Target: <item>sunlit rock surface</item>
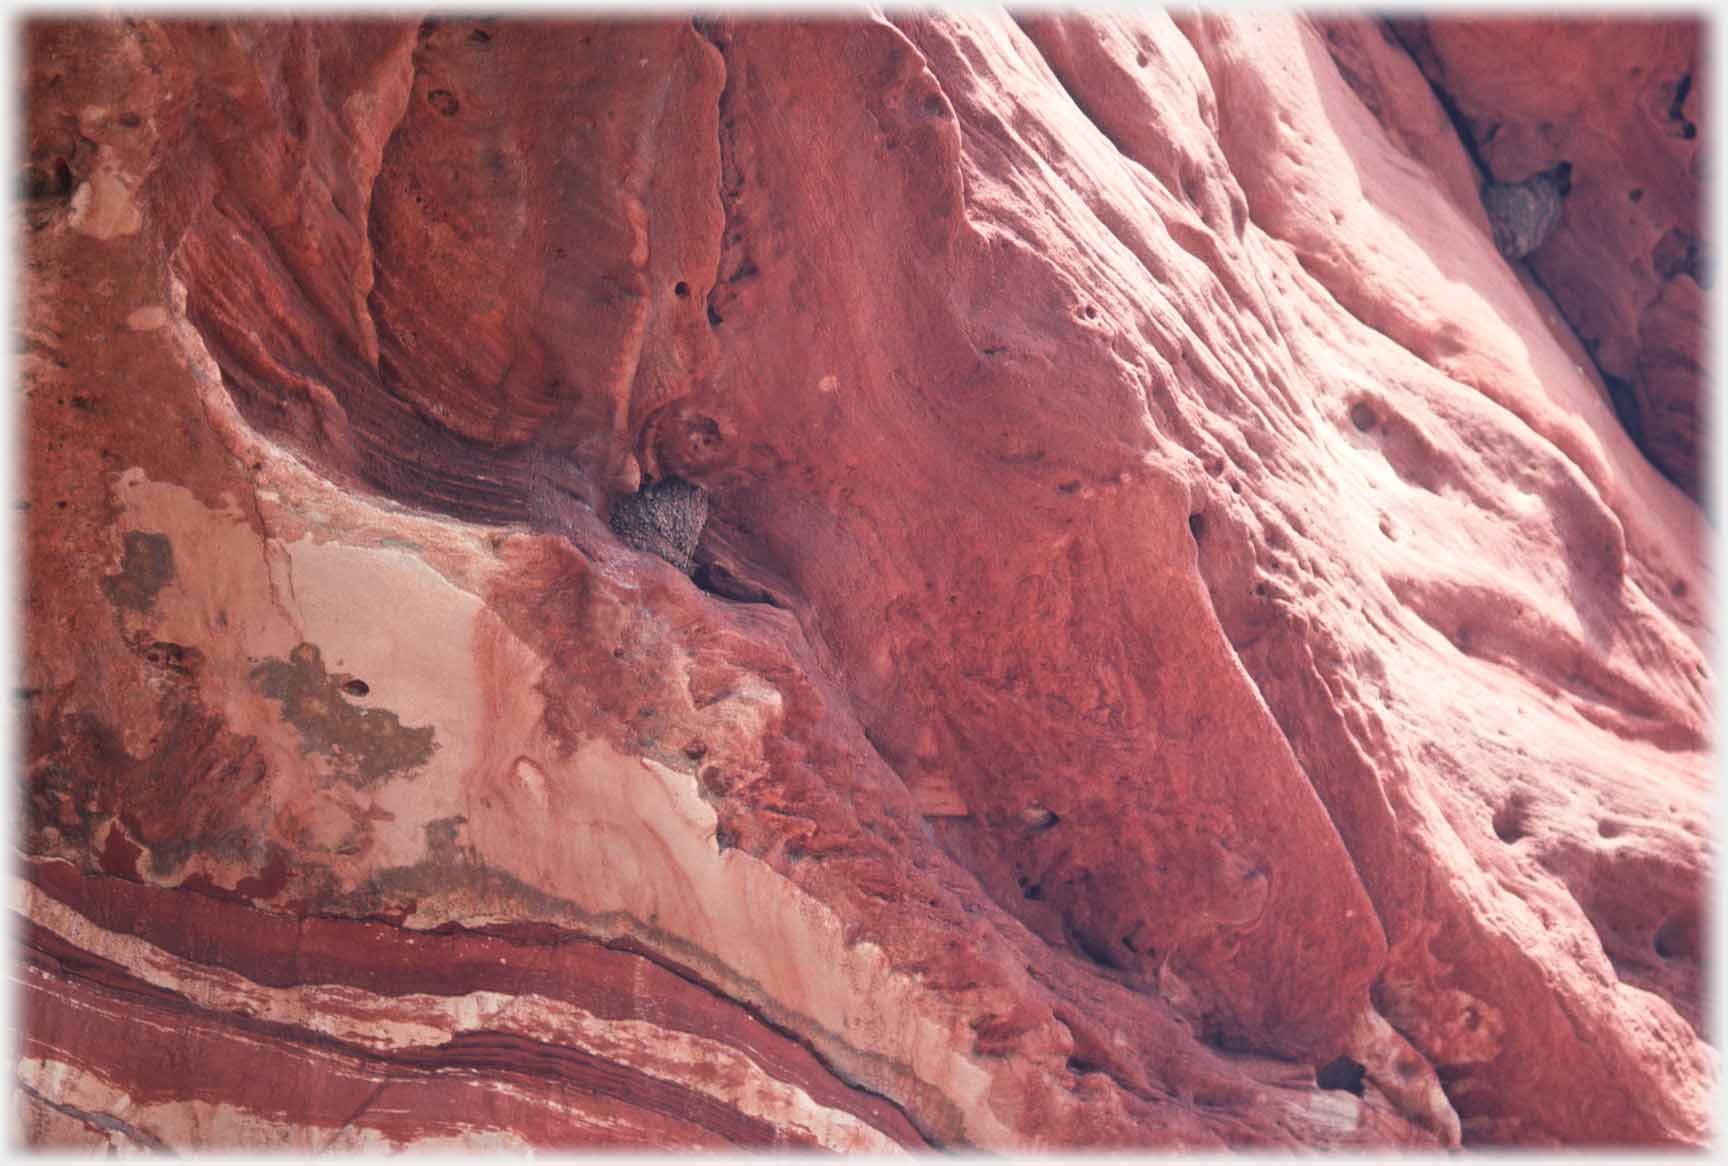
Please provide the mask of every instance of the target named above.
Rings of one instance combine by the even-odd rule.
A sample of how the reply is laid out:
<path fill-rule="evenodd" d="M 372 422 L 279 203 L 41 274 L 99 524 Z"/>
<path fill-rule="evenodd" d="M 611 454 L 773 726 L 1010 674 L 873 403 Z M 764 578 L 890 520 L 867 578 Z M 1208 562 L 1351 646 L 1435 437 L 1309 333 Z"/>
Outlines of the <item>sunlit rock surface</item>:
<path fill-rule="evenodd" d="M 1708 38 L 1699 20 L 1468 20 L 1455 17 L 1398 21 L 1397 34 L 1453 109 L 1460 130 L 1494 181 L 1521 182 L 1560 166 L 1568 173 L 1567 207 L 1548 244 L 1534 251 L 1527 261 L 1597 363 L 1625 423 L 1660 469 L 1696 498 L 1705 488 L 1706 372 L 1702 366 L 1703 330 L 1712 263 L 1704 228 L 1705 136 L 1711 78 L 1701 62 Z"/>
<path fill-rule="evenodd" d="M 836 1149 L 1701 1144 L 1715 1060 L 1700 1036 L 1710 692 L 1701 516 L 1626 434 L 1603 371 L 1657 395 L 1653 351 L 1699 361 L 1695 331 L 1650 316 L 1699 309 L 1678 275 L 1575 300 L 1561 269 L 1635 243 L 1697 201 L 1695 166 L 1627 131 L 1585 155 L 1532 131 L 1466 145 L 1426 75 L 1439 67 L 1463 117 L 1528 126 L 1541 86 L 1483 90 L 1470 27 L 1266 15 L 1021 18 L 982 15 L 813 22 L 34 22 L 25 35 L 21 383 L 26 538 L 17 1118 L 37 1147 L 199 1150 L 785 1146 Z M 1561 220 L 1524 262 L 1501 258 L 1481 190 L 1571 161 Z M 1567 26 L 1516 51 L 1547 82 L 1589 84 L 1542 56 L 1612 43 L 1618 68 L 1666 76 L 1690 25 L 1610 38 Z M 1613 234 L 1578 219 L 1599 197 L 1646 207 L 1648 226 Z"/>

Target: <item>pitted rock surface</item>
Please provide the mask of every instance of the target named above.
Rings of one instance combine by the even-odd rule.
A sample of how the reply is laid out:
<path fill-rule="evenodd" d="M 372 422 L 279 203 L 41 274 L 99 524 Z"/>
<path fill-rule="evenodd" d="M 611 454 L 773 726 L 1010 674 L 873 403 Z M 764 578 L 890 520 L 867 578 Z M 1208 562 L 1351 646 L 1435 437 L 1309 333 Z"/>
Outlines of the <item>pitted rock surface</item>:
<path fill-rule="evenodd" d="M 1424 21 L 1426 40 L 1368 20 L 1268 13 L 967 14 L 820 19 L 35 18 L 24 25 L 20 239 L 21 617 L 16 1112 L 28 1146 L 93 1154 L 781 1148 L 854 1152 L 1701 1146 L 1716 1064 L 1702 1015 L 1713 697 L 1705 531 L 1694 499 L 1645 459 L 1620 416 L 1676 482 L 1695 405 L 1707 234 L 1694 213 L 1705 145 L 1696 21 Z M 1479 184 L 1574 165 L 1560 225 L 1520 264 L 1499 255 Z"/>

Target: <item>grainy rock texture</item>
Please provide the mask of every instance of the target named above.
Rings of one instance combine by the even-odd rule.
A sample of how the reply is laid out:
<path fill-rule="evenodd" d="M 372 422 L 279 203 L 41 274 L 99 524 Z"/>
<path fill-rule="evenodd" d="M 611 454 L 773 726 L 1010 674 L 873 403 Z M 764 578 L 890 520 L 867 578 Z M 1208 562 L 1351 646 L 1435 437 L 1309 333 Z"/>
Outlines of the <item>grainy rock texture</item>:
<path fill-rule="evenodd" d="M 1488 183 L 1483 190 L 1483 204 L 1492 225 L 1496 247 L 1510 260 L 1522 259 L 1540 247 L 1550 237 L 1562 218 L 1565 197 L 1569 190 L 1569 166 L 1563 164 L 1555 169 L 1542 172 L 1516 183 Z"/>
<path fill-rule="evenodd" d="M 613 503 L 610 527 L 626 545 L 656 554 L 689 575 L 694 569 L 694 554 L 699 544 L 707 513 L 706 496 L 700 488 L 678 478 L 665 478 Z"/>
<path fill-rule="evenodd" d="M 1560 268 L 1658 229 L 1580 229 L 1609 197 L 1663 222 L 1696 205 L 1695 140 L 1643 142 L 1600 77 L 1546 58 L 1594 44 L 1660 85 L 1688 30 L 1603 38 L 1592 24 L 1528 38 L 1518 63 L 1590 93 L 1554 120 L 1599 154 L 1506 129 L 1482 174 L 1405 44 L 1375 22 L 1276 16 L 972 16 L 805 22 L 33 22 L 26 31 L 23 394 L 27 465 L 23 853 L 12 896 L 24 938 L 16 1114 L 34 1146 L 265 1149 L 798 1146 L 835 1149 L 1700 1144 L 1714 1066 L 1699 1016 L 1709 702 L 1699 512 L 1627 438 L 1592 362 L 1655 393 L 1643 362 L 1696 357 L 1697 284 L 1616 274 L 1582 324 Z M 1574 168 L 1559 227 L 1524 266 L 1501 259 L 1479 191 L 1566 161 Z M 1456 103 L 1538 100 L 1542 88 L 1470 89 L 1465 25 L 1424 26 Z M 647 501 L 676 479 L 690 491 L 666 525 Z"/>

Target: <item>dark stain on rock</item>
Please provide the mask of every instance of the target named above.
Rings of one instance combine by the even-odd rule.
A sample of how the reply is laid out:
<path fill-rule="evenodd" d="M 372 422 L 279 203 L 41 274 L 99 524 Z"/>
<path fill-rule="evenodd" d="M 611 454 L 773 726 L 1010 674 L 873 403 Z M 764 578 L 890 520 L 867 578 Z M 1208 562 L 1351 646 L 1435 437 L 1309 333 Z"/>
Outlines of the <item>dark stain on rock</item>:
<path fill-rule="evenodd" d="M 193 676 L 204 661 L 203 654 L 198 649 L 164 641 L 156 641 L 146 645 L 139 645 L 134 648 L 147 662 L 175 675 L 185 677 Z"/>
<path fill-rule="evenodd" d="M 111 604 L 139 612 L 146 612 L 152 607 L 160 590 L 175 578 L 172 544 L 165 535 L 151 532 L 130 531 L 125 534 L 123 556 L 119 572 L 104 577 L 100 584 Z"/>
<path fill-rule="evenodd" d="M 235 885 L 234 892 L 240 899 L 259 901 L 272 899 L 287 886 L 290 869 L 286 851 L 272 846 L 270 859 L 259 875 L 242 877 Z"/>
<path fill-rule="evenodd" d="M 27 200 L 69 200 L 76 183 L 66 158 L 55 156 L 34 160 L 26 164 L 22 177 L 21 186 L 22 197 Z"/>
<path fill-rule="evenodd" d="M 1702 267 L 1699 240 L 1677 228 L 1671 228 L 1659 239 L 1652 252 L 1652 266 L 1658 276 L 1666 281 L 1682 274 L 1689 276 L 1702 287 L 1708 282 L 1701 275 Z"/>
<path fill-rule="evenodd" d="M 464 856 L 457 840 L 462 826 L 468 820 L 463 814 L 428 821 L 424 828 L 428 849 L 428 856 L 431 861 L 441 864 L 446 864 L 461 861 Z"/>
<path fill-rule="evenodd" d="M 271 657 L 253 668 L 251 682 L 260 693 L 281 703 L 283 717 L 297 728 L 305 749 L 325 755 L 336 777 L 358 788 L 368 788 L 395 777 L 406 776 L 429 761 L 435 748 L 434 726 L 406 727 L 392 711 L 354 706 L 345 698 L 341 677 L 332 677 L 326 670 L 317 646 L 304 642 L 293 649 L 287 661 Z"/>
<path fill-rule="evenodd" d="M 111 828 L 99 857 L 99 866 L 108 874 L 134 881 L 142 881 L 138 861 L 145 851 L 129 838 L 117 821 Z"/>

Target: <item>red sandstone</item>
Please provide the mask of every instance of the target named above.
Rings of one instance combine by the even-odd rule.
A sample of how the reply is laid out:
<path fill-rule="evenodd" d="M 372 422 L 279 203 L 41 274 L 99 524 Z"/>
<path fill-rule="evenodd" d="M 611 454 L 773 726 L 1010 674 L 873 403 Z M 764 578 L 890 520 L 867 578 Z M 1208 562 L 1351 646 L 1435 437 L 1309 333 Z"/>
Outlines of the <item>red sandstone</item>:
<path fill-rule="evenodd" d="M 189 1150 L 781 1146 L 844 1149 L 1702 1144 L 1715 1056 L 1700 1033 L 1709 720 L 1703 537 L 1695 489 L 1698 398 L 1697 134 L 1655 146 L 1593 61 L 1609 50 L 1643 96 L 1699 92 L 1696 25 L 1537 24 L 1499 42 L 1475 23 L 1225 16 L 977 16 L 816 21 L 33 22 L 25 38 L 26 741 L 18 1114 L 31 1145 Z M 1478 190 L 1565 159 L 1575 168 L 1561 227 L 1523 263 L 1498 255 Z M 701 488 L 709 506 L 691 578 L 607 525 L 620 499 L 673 476 Z M 1681 258 L 1613 265 L 1676 229 Z M 1638 397 L 1643 449 L 1616 416 L 1611 389 Z"/>

